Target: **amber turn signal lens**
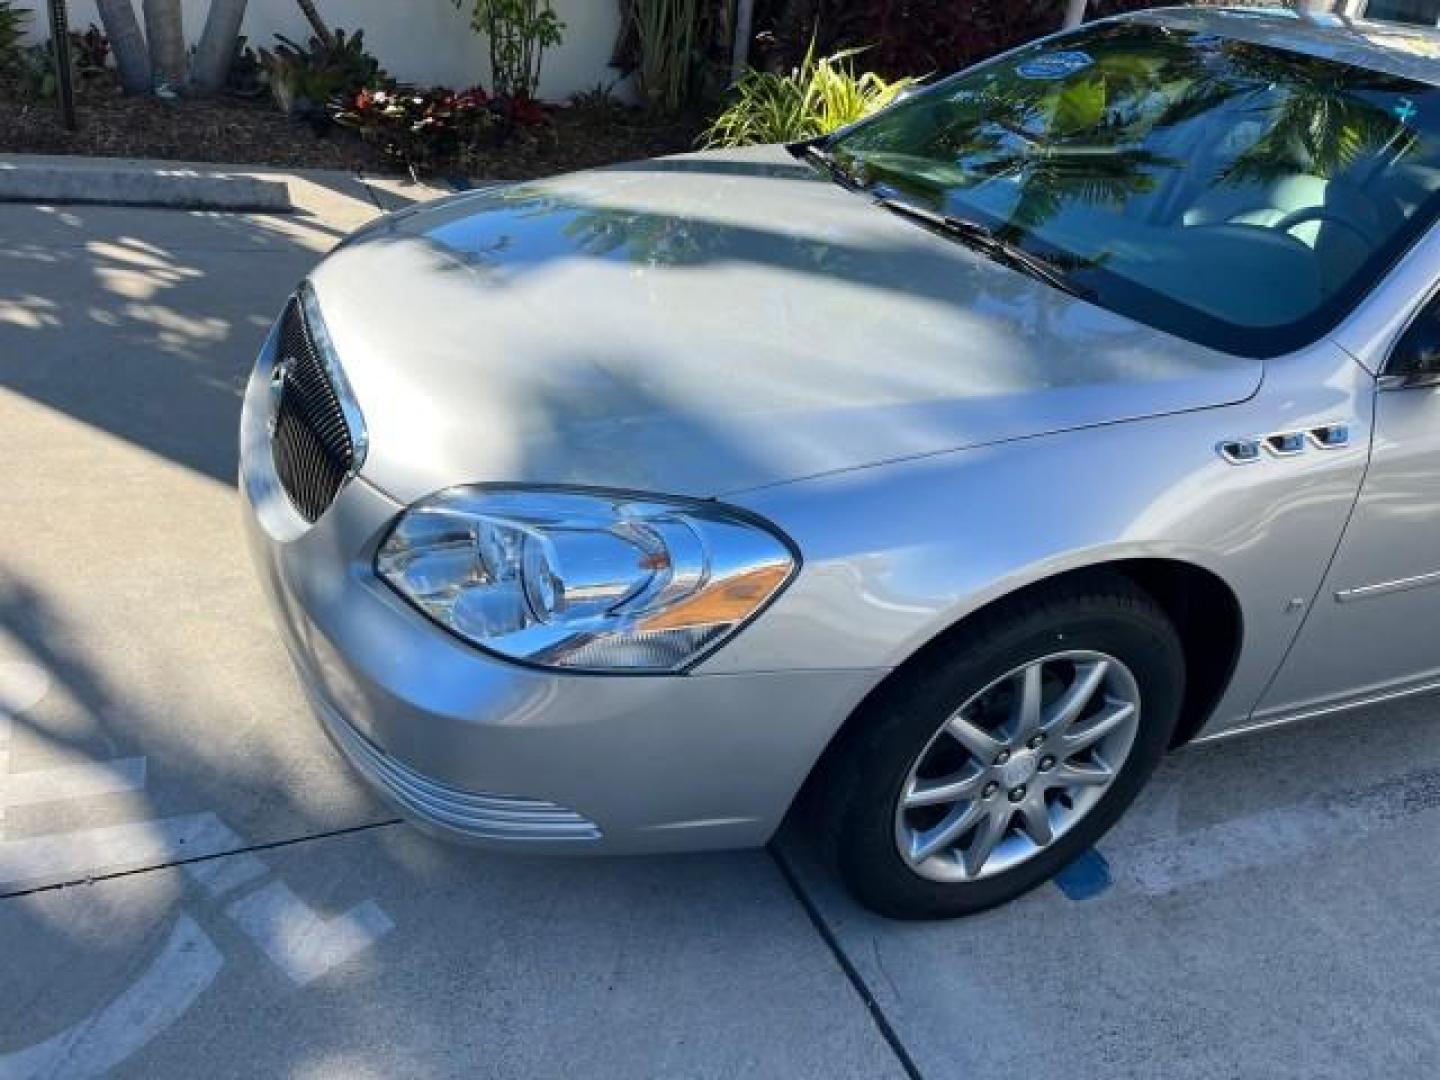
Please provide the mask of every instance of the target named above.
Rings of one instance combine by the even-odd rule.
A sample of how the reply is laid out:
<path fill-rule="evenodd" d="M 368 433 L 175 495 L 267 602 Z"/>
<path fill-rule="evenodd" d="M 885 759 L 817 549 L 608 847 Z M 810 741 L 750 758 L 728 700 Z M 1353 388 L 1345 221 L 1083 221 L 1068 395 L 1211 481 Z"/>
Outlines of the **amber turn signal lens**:
<path fill-rule="evenodd" d="M 759 567 L 718 583 L 663 611 L 637 621 L 641 632 L 675 630 L 719 623 L 733 623 L 749 617 L 786 581 L 790 567 L 777 565 Z"/>

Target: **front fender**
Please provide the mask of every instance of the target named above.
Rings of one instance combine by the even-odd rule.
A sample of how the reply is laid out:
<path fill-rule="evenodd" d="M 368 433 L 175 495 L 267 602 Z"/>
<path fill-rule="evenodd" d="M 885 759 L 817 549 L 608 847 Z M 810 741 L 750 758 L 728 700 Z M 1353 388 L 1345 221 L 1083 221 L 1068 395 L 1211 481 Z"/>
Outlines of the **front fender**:
<path fill-rule="evenodd" d="M 705 664 L 705 671 L 894 668 L 941 633 L 997 599 L 1061 573 L 1127 559 L 1165 559 L 1194 564 L 1225 581 L 1239 599 L 1245 634 L 1235 673 L 1211 721 L 1218 727 L 1245 718 L 1284 657 L 1342 534 L 1368 461 L 1373 379 L 1340 350 L 1328 346 L 1273 363 L 1259 394 L 1240 404 L 1039 437 L 821 477 L 726 497 L 774 521 L 795 540 L 805 560 L 801 575 L 763 618 Z M 1236 466 L 1222 459 L 1215 447 L 1223 440 L 1339 422 L 1351 426 L 1349 446 Z"/>

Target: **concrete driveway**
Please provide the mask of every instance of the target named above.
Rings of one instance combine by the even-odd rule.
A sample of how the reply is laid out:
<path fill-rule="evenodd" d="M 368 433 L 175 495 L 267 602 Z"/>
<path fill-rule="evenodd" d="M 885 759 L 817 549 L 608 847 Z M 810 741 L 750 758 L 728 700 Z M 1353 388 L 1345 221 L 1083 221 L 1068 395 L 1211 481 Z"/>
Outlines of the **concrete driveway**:
<path fill-rule="evenodd" d="M 0 1077 L 140 1076 L 855 1077 L 905 1076 L 1238 1077 L 1429 1075 L 1440 1069 L 1439 965 L 1440 706 L 1424 701 L 1186 751 L 1172 758 L 1132 818 L 1062 881 L 1009 908 L 959 923 L 900 926 L 859 912 L 788 836 L 773 851 L 605 862 L 512 860 L 439 847 L 411 832 L 357 787 L 310 720 L 254 587 L 237 530 L 234 441 L 240 391 L 255 347 L 296 280 L 343 233 L 414 193 L 380 191 L 343 175 L 293 179 L 297 214 L 274 217 L 86 207 L 0 206 Z"/>

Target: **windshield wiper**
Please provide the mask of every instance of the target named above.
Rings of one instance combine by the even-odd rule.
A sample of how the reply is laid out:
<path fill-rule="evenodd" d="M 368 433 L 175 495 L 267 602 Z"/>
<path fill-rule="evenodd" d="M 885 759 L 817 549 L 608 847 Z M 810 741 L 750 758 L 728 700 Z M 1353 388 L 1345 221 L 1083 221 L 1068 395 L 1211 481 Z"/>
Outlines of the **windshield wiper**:
<path fill-rule="evenodd" d="M 1077 298 L 1093 301 L 1095 294 L 1092 290 L 1073 281 L 1067 273 L 1051 261 L 1008 240 L 983 223 L 930 210 L 888 194 L 873 189 L 870 193 L 878 205 L 924 224 L 998 261 Z"/>
<path fill-rule="evenodd" d="M 1094 292 L 1072 280 L 1066 272 L 1051 261 L 1006 239 L 982 223 L 933 211 L 899 198 L 885 185 L 868 186 L 842 166 L 832 152 L 812 141 L 787 147 L 796 157 L 817 165 L 837 183 L 849 190 L 869 195 L 880 206 L 920 222 L 998 261 L 1077 298 L 1094 300 Z"/>

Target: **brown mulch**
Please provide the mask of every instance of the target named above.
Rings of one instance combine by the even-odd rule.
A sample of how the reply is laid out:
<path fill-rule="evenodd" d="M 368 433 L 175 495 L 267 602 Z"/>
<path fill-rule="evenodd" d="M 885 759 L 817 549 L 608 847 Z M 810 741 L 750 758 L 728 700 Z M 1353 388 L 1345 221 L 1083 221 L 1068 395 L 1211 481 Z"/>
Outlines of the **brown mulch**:
<path fill-rule="evenodd" d="M 497 180 L 517 180 L 694 150 L 704 119 L 697 114 L 657 118 L 646 114 L 643 110 L 614 106 L 610 107 L 569 107 L 552 110 L 552 126 L 520 130 L 495 144 L 471 147 L 464 171 L 475 177 Z"/>
<path fill-rule="evenodd" d="M 342 138 L 319 137 L 309 126 L 290 121 L 267 100 L 230 99 L 161 101 L 155 98 L 127 98 L 110 89 L 84 88 L 77 97 L 78 132 L 64 129 L 55 102 L 27 102 L 0 91 L 0 152 L 148 158 L 198 162 L 328 168 L 373 168 L 379 163 L 373 148 L 341 131 Z"/>
<path fill-rule="evenodd" d="M 351 169 L 385 172 L 404 171 L 401 165 L 384 160 L 377 147 L 333 124 L 314 125 L 288 119 L 266 98 L 162 101 L 151 98 L 125 98 L 109 86 L 83 86 L 78 102 L 79 131 L 64 130 L 55 103 L 21 102 L 9 88 L 0 86 L 0 152 L 167 159 L 192 162 Z M 435 172 L 446 177 L 462 175 L 485 180 L 518 180 L 693 149 L 701 123 L 699 116 L 656 119 L 639 110 L 615 106 L 554 108 L 552 125 L 518 130 L 497 141 L 471 147 L 463 164 L 436 167 Z"/>

